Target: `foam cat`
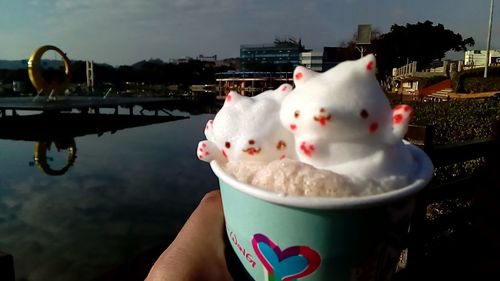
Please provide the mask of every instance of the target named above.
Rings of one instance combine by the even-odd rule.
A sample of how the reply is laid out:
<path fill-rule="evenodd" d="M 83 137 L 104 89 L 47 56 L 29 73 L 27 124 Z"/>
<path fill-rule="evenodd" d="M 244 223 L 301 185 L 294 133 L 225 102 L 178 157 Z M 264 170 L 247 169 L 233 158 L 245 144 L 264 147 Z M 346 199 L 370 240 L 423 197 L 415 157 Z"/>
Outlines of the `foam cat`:
<path fill-rule="evenodd" d="M 227 96 L 224 104 L 213 120 L 208 121 L 205 130 L 206 140 L 199 143 L 197 150 L 198 159 L 209 162 L 213 160 L 224 161 L 246 160 L 259 161 L 270 161 L 285 158 L 296 158 L 294 148 L 294 139 L 292 134 L 282 127 L 279 118 L 279 113 L 281 102 L 292 89 L 292 85 L 284 84 L 277 89 L 266 91 L 254 97 L 246 97 L 232 91 Z"/>
<path fill-rule="evenodd" d="M 412 110 L 408 105 L 401 105 L 391 110 L 389 103 L 375 77 L 376 63 L 374 55 L 368 55 L 358 60 L 343 62 L 324 73 L 317 73 L 299 65 L 294 72 L 294 82 L 296 87 L 283 101 L 280 113 L 281 123 L 295 136 L 295 148 L 300 160 L 316 167 L 326 169 L 355 178 L 368 179 L 404 178 L 413 173 L 415 163 L 401 139 L 406 133 Z"/>

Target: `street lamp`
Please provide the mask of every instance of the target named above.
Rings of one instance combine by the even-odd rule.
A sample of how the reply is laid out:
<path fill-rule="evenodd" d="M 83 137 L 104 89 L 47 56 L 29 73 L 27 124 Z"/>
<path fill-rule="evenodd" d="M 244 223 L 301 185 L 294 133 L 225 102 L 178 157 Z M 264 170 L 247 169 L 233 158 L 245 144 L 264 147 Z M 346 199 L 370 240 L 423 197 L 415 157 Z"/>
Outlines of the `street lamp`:
<path fill-rule="evenodd" d="M 493 14 L 494 0 L 491 0 L 490 8 L 489 25 L 488 29 L 487 46 L 486 56 L 485 61 L 484 78 L 487 78 L 488 67 L 490 59 L 489 57 L 490 51 L 491 38 L 492 28 Z"/>
<path fill-rule="evenodd" d="M 356 48 L 360 53 L 362 58 L 364 56 L 365 48 L 367 45 L 371 44 L 371 25 L 367 24 L 361 24 L 357 26 L 359 27 L 358 28 L 356 40 Z"/>

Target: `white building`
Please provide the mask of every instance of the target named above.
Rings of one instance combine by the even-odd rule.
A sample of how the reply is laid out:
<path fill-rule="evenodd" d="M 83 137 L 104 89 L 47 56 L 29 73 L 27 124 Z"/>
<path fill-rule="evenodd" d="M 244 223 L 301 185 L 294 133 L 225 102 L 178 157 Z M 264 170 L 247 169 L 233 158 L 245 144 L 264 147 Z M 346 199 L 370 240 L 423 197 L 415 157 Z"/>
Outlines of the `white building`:
<path fill-rule="evenodd" d="M 465 52 L 464 62 L 466 70 L 467 69 L 480 68 L 485 66 L 486 56 L 486 50 L 470 50 Z M 500 50 L 490 50 L 489 59 L 489 65 L 500 65 Z"/>
<path fill-rule="evenodd" d="M 178 65 L 179 64 L 189 63 L 190 61 L 195 60 L 191 57 L 187 56 L 183 58 L 173 58 L 169 59 L 169 63 Z"/>
<path fill-rule="evenodd" d="M 299 56 L 300 64 L 312 70 L 317 71 L 322 71 L 323 69 L 323 51 L 310 51 L 308 52 L 301 52 Z"/>

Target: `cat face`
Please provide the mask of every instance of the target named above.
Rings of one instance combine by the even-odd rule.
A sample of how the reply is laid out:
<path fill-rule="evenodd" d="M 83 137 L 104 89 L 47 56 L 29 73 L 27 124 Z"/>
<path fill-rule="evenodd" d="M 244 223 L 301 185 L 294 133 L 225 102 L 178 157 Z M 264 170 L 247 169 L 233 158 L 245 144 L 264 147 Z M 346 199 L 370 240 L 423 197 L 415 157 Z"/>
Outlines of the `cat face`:
<path fill-rule="evenodd" d="M 287 157 L 292 157 L 294 148 L 293 141 L 293 135 L 282 127 L 279 118 L 279 112 L 281 96 L 286 94 L 292 89 L 291 85 L 282 86 L 274 91 L 268 91 L 254 97 L 248 97 L 242 96 L 234 92 L 229 93 L 227 97 L 224 105 L 217 114 L 213 122 L 213 141 L 227 160 L 238 160 L 269 161 Z"/>
<path fill-rule="evenodd" d="M 352 141 L 356 139 L 375 138 L 388 132 L 392 113 L 388 102 L 375 77 L 375 59 L 372 54 L 359 60 L 353 61 L 347 61 L 340 64 L 324 73 L 317 73 L 300 66 L 294 70 L 294 80 L 296 87 L 283 102 L 280 113 L 280 118 L 283 126 L 296 135 L 328 140 L 331 142 Z"/>

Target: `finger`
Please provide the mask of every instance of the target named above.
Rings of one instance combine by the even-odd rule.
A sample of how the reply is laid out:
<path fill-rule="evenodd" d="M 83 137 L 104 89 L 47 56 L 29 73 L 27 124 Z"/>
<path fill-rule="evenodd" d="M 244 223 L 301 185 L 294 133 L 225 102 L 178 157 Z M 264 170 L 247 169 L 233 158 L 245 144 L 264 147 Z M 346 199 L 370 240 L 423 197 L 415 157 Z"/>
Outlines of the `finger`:
<path fill-rule="evenodd" d="M 227 269 L 224 254 L 224 244 L 223 240 L 224 230 L 224 220 L 222 208 L 222 204 L 219 191 L 214 191 L 205 195 L 198 206 L 183 227 L 174 241 L 160 257 L 152 268 L 147 280 L 232 280 Z"/>

